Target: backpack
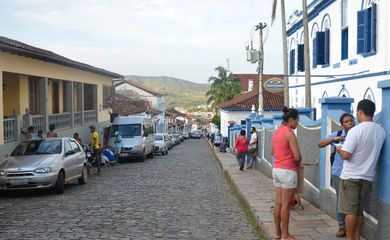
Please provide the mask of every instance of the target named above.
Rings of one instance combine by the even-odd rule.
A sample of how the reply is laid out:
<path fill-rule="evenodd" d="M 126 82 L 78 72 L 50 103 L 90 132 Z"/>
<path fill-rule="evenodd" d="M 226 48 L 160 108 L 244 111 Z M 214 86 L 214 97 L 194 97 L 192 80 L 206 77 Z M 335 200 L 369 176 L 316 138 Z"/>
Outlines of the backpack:
<path fill-rule="evenodd" d="M 336 148 L 334 147 L 332 152 L 330 156 L 331 166 L 333 165 L 334 161 L 335 154 L 336 152 Z M 337 137 L 341 136 L 342 132 L 342 130 L 341 130 L 337 132 Z M 337 143 L 339 142 L 334 142 Z"/>

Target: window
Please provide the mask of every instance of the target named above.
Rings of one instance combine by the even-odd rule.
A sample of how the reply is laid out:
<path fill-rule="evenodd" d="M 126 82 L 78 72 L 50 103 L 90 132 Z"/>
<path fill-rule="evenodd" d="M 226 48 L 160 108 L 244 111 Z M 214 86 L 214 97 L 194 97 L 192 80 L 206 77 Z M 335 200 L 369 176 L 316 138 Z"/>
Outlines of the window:
<path fill-rule="evenodd" d="M 374 53 L 376 52 L 376 12 L 377 12 L 376 8 L 376 4 L 372 4 L 372 6 L 357 13 L 357 54 L 361 54 Z"/>
<path fill-rule="evenodd" d="M 79 152 L 80 150 L 76 142 L 72 141 L 70 141 L 71 147 L 75 152 Z"/>
<path fill-rule="evenodd" d="M 69 141 L 65 141 L 64 146 L 64 152 L 66 153 L 73 150 L 73 149 Z"/>
<path fill-rule="evenodd" d="M 313 40 L 313 67 L 315 67 L 318 65 L 325 65 L 329 64 L 330 46 L 330 33 L 329 29 L 324 30 L 326 31 L 318 32 L 317 31 L 316 36 Z"/>
<path fill-rule="evenodd" d="M 93 85 L 88 84 L 84 84 L 84 110 L 94 110 L 94 106 L 93 104 L 94 100 L 93 89 Z"/>
<path fill-rule="evenodd" d="M 111 104 L 110 99 L 112 99 L 112 86 L 103 86 L 103 108 L 107 108 L 111 107 Z"/>
<path fill-rule="evenodd" d="M 290 52 L 290 74 L 294 74 L 295 72 L 295 49 L 292 49 Z"/>
<path fill-rule="evenodd" d="M 341 60 L 343 60 L 348 59 L 348 28 L 346 28 L 341 31 Z"/>
<path fill-rule="evenodd" d="M 298 56 L 297 58 L 298 71 L 302 71 L 301 72 L 305 71 L 304 58 L 304 44 L 298 44 L 297 52 Z"/>
<path fill-rule="evenodd" d="M 52 107 L 52 111 L 55 115 L 55 113 L 59 113 L 59 81 L 57 80 L 51 80 L 52 90 L 52 102 L 53 106 Z"/>
<path fill-rule="evenodd" d="M 29 77 L 29 110 L 31 114 L 38 114 L 40 113 L 39 102 L 39 78 L 31 77 Z"/>

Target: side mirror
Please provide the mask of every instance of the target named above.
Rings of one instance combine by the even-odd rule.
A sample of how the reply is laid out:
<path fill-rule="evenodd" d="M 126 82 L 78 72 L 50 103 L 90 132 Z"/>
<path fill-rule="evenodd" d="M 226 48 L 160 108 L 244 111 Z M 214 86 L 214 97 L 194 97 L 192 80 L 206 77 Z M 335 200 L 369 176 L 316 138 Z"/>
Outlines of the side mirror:
<path fill-rule="evenodd" d="M 75 152 L 74 150 L 70 150 L 66 152 L 65 155 L 66 156 L 68 156 L 76 153 Z"/>

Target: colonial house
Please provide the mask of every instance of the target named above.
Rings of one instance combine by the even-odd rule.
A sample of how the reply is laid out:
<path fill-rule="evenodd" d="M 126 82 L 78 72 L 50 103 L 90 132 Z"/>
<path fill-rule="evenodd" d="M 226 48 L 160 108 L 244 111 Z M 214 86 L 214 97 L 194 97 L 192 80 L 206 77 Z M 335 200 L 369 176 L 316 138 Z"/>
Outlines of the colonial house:
<path fill-rule="evenodd" d="M 187 119 L 187 115 L 174 109 L 169 109 L 167 110 L 166 111 L 166 115 L 169 116 L 169 123 L 168 127 L 169 127 L 168 131 L 170 132 L 183 131 L 189 131 L 190 129 L 190 122 L 188 118 Z"/>
<path fill-rule="evenodd" d="M 165 106 L 164 95 L 153 90 L 139 83 L 132 80 L 125 80 L 115 85 L 115 91 L 129 98 L 144 99 L 150 103 L 150 107 L 159 110 L 160 114 L 156 116 L 156 132 L 162 133 L 167 131 L 168 127 L 168 123 L 165 119 Z"/>
<path fill-rule="evenodd" d="M 290 104 L 295 107 L 303 107 L 305 102 L 304 68 L 309 67 L 311 71 L 311 84 L 312 106 L 319 112 L 320 105 L 318 99 L 325 97 L 338 96 L 344 96 L 357 99 L 354 104 L 360 99 L 368 98 L 376 103 L 377 109 L 381 109 L 382 101 L 381 90 L 377 87 L 378 81 L 389 79 L 389 64 L 390 50 L 387 46 L 390 35 L 389 29 L 390 21 L 387 17 L 390 10 L 390 1 L 368 0 L 313 0 L 308 3 L 310 65 L 305 67 L 304 61 L 304 47 L 302 13 L 297 11 L 289 18 L 287 29 L 289 57 L 289 84 Z"/>
<path fill-rule="evenodd" d="M 10 152 L 21 139 L 21 129 L 30 126 L 34 126 L 36 131 L 40 129 L 46 132 L 50 123 L 55 125 L 59 136 L 73 136 L 73 132 L 78 132 L 84 142 L 90 139 L 88 125 L 94 124 L 101 133 L 104 126 L 109 125 L 112 79 L 122 77 L 121 75 L 99 68 L 69 59 L 47 50 L 38 48 L 21 42 L 4 37 L 0 37 L 0 83 L 2 87 L 0 91 L 0 120 L 4 122 L 0 127 L 0 156 Z"/>
<path fill-rule="evenodd" d="M 234 74 L 240 80 L 241 86 L 245 93 L 238 96 L 229 101 L 224 102 L 218 105 L 221 121 L 221 127 L 220 131 L 223 136 L 228 136 L 228 126 L 235 124 L 240 124 L 248 117 L 252 110 L 252 105 L 256 110 L 258 109 L 259 83 L 259 79 L 257 74 Z M 280 112 L 284 105 L 283 89 L 267 88 L 268 83 L 279 82 L 283 82 L 283 76 L 280 75 L 264 74 L 262 79 L 263 83 L 262 85 L 263 89 L 263 113 L 264 117 L 271 117 L 272 115 Z"/>

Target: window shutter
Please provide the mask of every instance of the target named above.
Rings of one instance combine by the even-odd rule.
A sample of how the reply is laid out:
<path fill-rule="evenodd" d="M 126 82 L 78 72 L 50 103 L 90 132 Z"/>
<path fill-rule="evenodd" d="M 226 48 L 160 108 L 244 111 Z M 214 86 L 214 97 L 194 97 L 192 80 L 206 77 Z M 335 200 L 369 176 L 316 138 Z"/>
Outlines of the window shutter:
<path fill-rule="evenodd" d="M 376 32 L 377 12 L 377 5 L 374 3 L 373 2 L 371 9 L 372 7 L 371 14 L 371 37 L 371 47 L 370 51 L 373 52 L 377 51 L 376 50 Z"/>
<path fill-rule="evenodd" d="M 304 44 L 298 44 L 298 48 L 297 52 L 298 56 L 298 64 L 297 62 L 298 67 L 298 71 L 302 71 L 301 72 L 305 71 L 304 68 L 305 67 L 304 62 Z"/>
<path fill-rule="evenodd" d="M 318 65 L 322 65 L 325 64 L 325 32 L 317 32 L 316 38 L 317 50 L 317 63 Z"/>
<path fill-rule="evenodd" d="M 329 59 L 330 55 L 330 30 L 328 29 L 325 30 L 324 39 L 324 64 L 328 64 L 330 63 Z"/>
<path fill-rule="evenodd" d="M 348 28 L 347 28 L 343 30 L 342 29 L 342 33 L 341 40 L 342 38 L 341 55 L 341 60 L 347 59 L 348 57 Z"/>
<path fill-rule="evenodd" d="M 295 70 L 295 51 L 294 49 L 290 51 L 290 74 L 294 74 Z"/>
<path fill-rule="evenodd" d="M 313 38 L 313 55 L 312 60 L 313 58 L 312 64 L 313 62 L 313 68 L 316 68 L 317 66 L 317 46 L 316 42 L 317 44 L 316 38 Z"/>
<path fill-rule="evenodd" d="M 361 54 L 365 52 L 365 39 L 366 23 L 365 25 L 366 17 L 366 11 L 364 10 L 360 11 L 358 11 L 357 16 L 357 54 Z"/>

